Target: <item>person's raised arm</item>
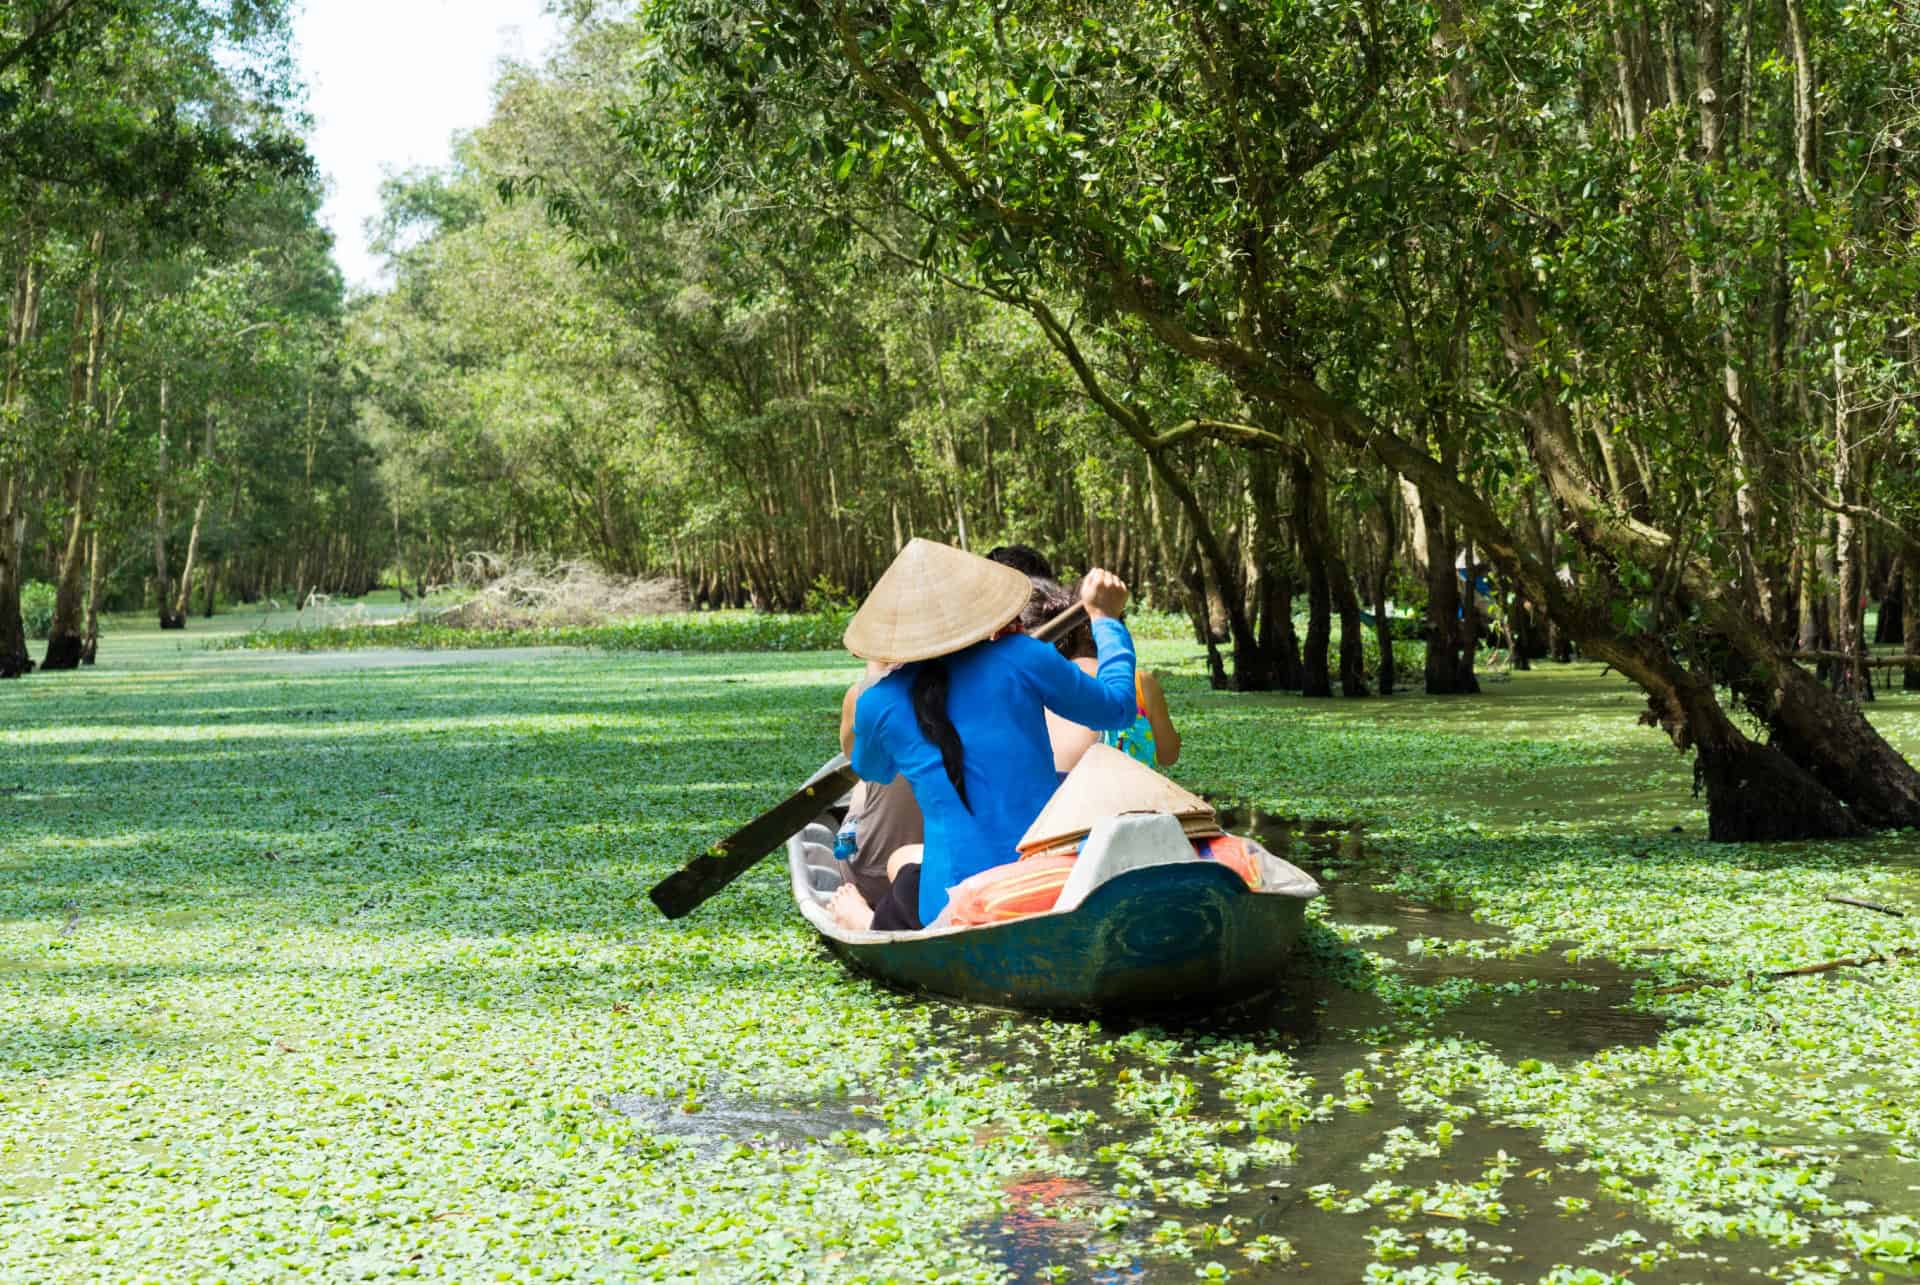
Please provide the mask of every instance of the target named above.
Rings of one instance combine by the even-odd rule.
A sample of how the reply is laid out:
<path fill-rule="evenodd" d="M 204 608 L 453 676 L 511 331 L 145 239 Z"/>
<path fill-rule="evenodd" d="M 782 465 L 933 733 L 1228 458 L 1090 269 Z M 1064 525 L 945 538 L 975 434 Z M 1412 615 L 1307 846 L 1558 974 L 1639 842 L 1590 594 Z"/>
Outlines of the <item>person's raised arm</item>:
<path fill-rule="evenodd" d="M 1044 655 L 1036 651 L 1031 673 L 1043 703 L 1056 714 L 1095 730 L 1117 730 L 1130 724 L 1135 716 L 1134 679 L 1135 659 L 1130 635 L 1118 617 L 1126 606 L 1128 592 L 1124 583 L 1107 571 L 1094 568 L 1081 581 L 1081 600 L 1086 606 L 1098 654 L 1098 670 L 1092 678 L 1049 646 Z"/>

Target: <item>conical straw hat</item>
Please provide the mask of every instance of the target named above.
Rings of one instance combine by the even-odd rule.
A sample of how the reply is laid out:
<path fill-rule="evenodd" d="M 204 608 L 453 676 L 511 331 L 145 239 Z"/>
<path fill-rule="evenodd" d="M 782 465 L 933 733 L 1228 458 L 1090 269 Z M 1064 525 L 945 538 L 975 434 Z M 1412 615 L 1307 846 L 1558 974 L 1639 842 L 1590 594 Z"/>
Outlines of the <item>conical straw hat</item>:
<path fill-rule="evenodd" d="M 1026 575 L 1012 568 L 943 544 L 915 537 L 901 550 L 850 622 L 843 639 L 846 649 L 864 660 L 898 664 L 950 654 L 989 637 L 1020 615 L 1032 595 L 1032 585 Z"/>
<path fill-rule="evenodd" d="M 1189 834 L 1208 832 L 1187 825 L 1189 820 L 1211 823 L 1215 815 L 1210 804 L 1115 747 L 1097 743 L 1089 748 L 1017 845 L 1024 852 L 1053 845 L 1059 841 L 1086 834 L 1099 819 L 1130 812 L 1167 812 L 1179 817 Z"/>

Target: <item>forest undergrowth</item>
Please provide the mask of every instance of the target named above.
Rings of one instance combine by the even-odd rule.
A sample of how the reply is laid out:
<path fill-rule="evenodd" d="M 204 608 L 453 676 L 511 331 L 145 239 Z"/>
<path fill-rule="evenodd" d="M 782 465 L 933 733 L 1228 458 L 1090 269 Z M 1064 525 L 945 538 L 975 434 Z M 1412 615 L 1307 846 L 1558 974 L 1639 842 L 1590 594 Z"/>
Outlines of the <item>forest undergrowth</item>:
<path fill-rule="evenodd" d="M 0 687 L 0 1278 L 9 1279 L 893 1280 L 1864 1281 L 1912 1271 L 1920 1258 L 1920 961 L 1920 851 L 1915 835 L 1758 849 L 1708 844 L 1685 762 L 1633 721 L 1641 698 L 1591 665 L 1518 674 L 1480 698 L 1320 701 L 1211 692 L 1191 640 L 1149 640 L 1187 743 L 1176 775 L 1188 785 L 1298 823 L 1294 859 L 1330 879 L 1292 1008 L 1238 1024 L 1178 1032 L 983 1014 L 899 997 L 847 976 L 804 931 L 772 862 L 684 921 L 660 921 L 644 890 L 699 846 L 780 796 L 830 753 L 839 693 L 854 671 L 843 654 L 441 653 L 430 666 L 343 668 L 333 658 L 191 651 L 154 633 L 118 643 L 98 670 Z M 1920 700 L 1894 693 L 1870 714 L 1904 752 L 1920 751 Z M 1870 954 L 1891 961 L 1769 982 L 1772 971 Z M 1376 923 L 1351 912 L 1363 895 L 1395 909 Z M 1908 911 L 1904 918 L 1826 899 L 1836 894 Z"/>

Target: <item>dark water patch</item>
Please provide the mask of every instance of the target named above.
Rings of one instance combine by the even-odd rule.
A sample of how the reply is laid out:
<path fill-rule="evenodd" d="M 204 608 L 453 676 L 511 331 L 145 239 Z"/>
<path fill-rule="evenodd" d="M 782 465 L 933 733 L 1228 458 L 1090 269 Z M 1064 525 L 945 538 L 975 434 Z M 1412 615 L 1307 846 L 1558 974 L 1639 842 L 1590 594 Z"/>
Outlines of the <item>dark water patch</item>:
<path fill-rule="evenodd" d="M 703 1160 L 712 1160 L 739 1146 L 764 1150 L 795 1148 L 826 1139 L 843 1130 L 860 1130 L 874 1126 L 876 1121 L 855 1109 L 859 1104 L 848 1100 L 835 1104 L 786 1102 L 711 1096 L 692 1101 L 633 1093 L 611 1094 L 606 1105 L 615 1112 L 635 1119 L 657 1138 L 672 1138 L 691 1148 Z"/>
<path fill-rule="evenodd" d="M 1217 1016 L 1216 1029 L 1246 1031 L 1264 1026 L 1311 1043 L 1321 1030 L 1360 1030 L 1415 1021 L 1425 1033 L 1475 1040 L 1508 1057 L 1579 1060 L 1610 1047 L 1651 1044 L 1670 1020 L 1632 1008 L 1635 975 L 1603 959 L 1570 958 L 1566 943 L 1530 943 L 1524 951 L 1504 932 L 1443 901 L 1422 902 L 1390 890 L 1395 873 L 1367 844 L 1364 823 L 1271 815 L 1241 804 L 1221 809 L 1225 827 L 1252 835 L 1277 854 L 1307 867 L 1322 884 L 1324 936 L 1309 943 L 1300 975 L 1282 980 L 1270 997 Z M 1355 940 L 1344 946 L 1330 939 L 1342 929 Z"/>
<path fill-rule="evenodd" d="M 1056 1056 L 1039 1022 L 949 1007 L 935 1020 L 934 1041 L 959 1052 L 960 1063 L 1014 1067 L 1039 1108 L 1063 1114 L 1089 1112 L 1093 1123 L 1056 1144 L 1104 1192 L 1104 1204 L 1131 1206 L 1127 1239 L 1179 1236 L 1190 1254 L 1148 1249 L 1121 1267 L 1103 1266 L 1114 1240 L 1068 1210 L 1051 1215 L 1011 1204 L 1007 1216 L 970 1228 L 1016 1280 L 1043 1280 L 1042 1269 L 1066 1267 L 1064 1279 L 1137 1282 L 1190 1281 L 1208 1261 L 1263 1279 L 1362 1279 L 1374 1261 L 1405 1266 L 1462 1262 L 1509 1279 L 1538 1279 L 1559 1262 L 1597 1267 L 1641 1281 L 1699 1281 L 1775 1261 L 1768 1246 L 1652 1249 L 1673 1233 L 1650 1224 L 1579 1168 L 1579 1158 L 1547 1153 L 1536 1134 L 1469 1116 L 1432 1141 L 1439 1115 L 1408 1109 L 1380 1079 L 1376 1059 L 1409 1039 L 1455 1037 L 1485 1045 L 1506 1058 L 1572 1063 L 1607 1048 L 1651 1044 L 1667 1026 L 1664 1018 L 1632 1010 L 1634 975 L 1604 961 L 1568 957 L 1563 948 L 1525 949 L 1457 907 L 1421 903 L 1384 888 L 1393 875 L 1368 848 L 1362 825 L 1228 813 L 1224 821 L 1316 874 L 1325 888 L 1324 916 L 1273 991 L 1236 1006 L 1149 1028 L 1184 1051 L 1144 1057 L 1126 1037 L 1138 1024 L 1107 1023 L 1092 1055 L 1071 1043 Z M 1324 1111 L 1284 1139 L 1294 1145 L 1290 1161 L 1252 1165 L 1212 1188 L 1204 1207 L 1156 1199 L 1100 1157 L 1150 1137 L 1154 1124 L 1117 1109 L 1116 1086 L 1174 1070 L 1194 1081 L 1184 1116 L 1225 1146 L 1245 1147 L 1254 1140 L 1201 1054 L 1218 1037 L 1286 1051 L 1296 1072 L 1312 1079 L 1311 1098 L 1341 1097 L 1351 1076 L 1375 1081 L 1370 1099 Z M 1467 1193 L 1491 1182 L 1498 1222 L 1458 1209 L 1481 1209 Z M 1183 1162 L 1175 1156 L 1155 1176 L 1177 1176 Z M 1249 1245 L 1269 1255 L 1254 1264 L 1242 1253 Z M 1433 1208 L 1434 1199 L 1450 1195 L 1460 1208 Z"/>

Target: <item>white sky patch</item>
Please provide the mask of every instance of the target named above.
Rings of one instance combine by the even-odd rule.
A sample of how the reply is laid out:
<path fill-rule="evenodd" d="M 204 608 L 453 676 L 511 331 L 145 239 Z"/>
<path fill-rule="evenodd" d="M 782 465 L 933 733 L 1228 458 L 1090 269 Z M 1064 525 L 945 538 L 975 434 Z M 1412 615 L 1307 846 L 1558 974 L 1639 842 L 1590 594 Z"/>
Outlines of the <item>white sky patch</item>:
<path fill-rule="evenodd" d="M 310 92 L 308 107 L 316 122 L 309 145 L 330 186 L 321 217 L 336 236 L 334 254 L 350 287 L 378 288 L 386 284 L 381 263 L 367 248 L 366 222 L 379 210 L 379 185 L 386 172 L 449 161 L 452 134 L 484 124 L 490 114 L 493 86 L 502 58 L 535 63 L 551 52 L 561 30 L 558 21 L 542 11 L 542 0 L 308 0 L 295 23 L 295 52 Z"/>

